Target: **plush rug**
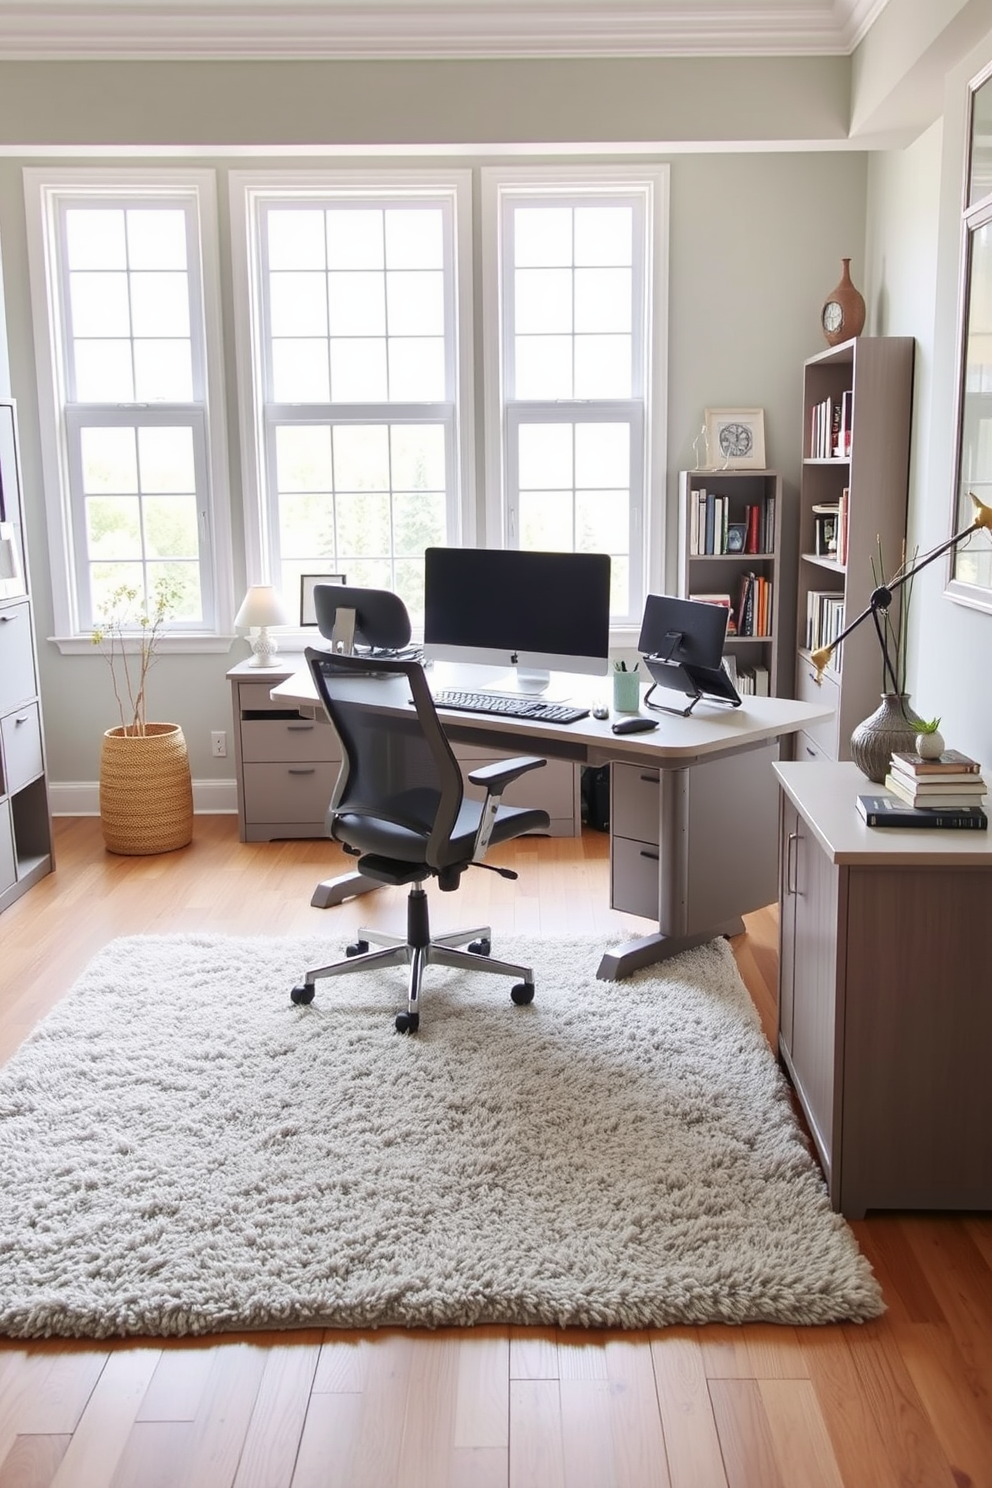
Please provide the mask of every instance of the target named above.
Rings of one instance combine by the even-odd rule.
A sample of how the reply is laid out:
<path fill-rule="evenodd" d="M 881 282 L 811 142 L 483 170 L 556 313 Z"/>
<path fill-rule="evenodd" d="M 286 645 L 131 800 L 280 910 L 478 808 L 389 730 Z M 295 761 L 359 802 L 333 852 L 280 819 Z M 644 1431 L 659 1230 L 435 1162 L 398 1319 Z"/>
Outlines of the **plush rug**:
<path fill-rule="evenodd" d="M 615 984 L 595 980 L 601 943 L 498 939 L 493 952 L 536 968 L 537 999 L 522 1009 L 509 1002 L 510 980 L 429 967 L 419 1035 L 397 1035 L 391 1019 L 405 1003 L 405 968 L 322 982 L 310 1007 L 292 1006 L 288 992 L 307 967 L 332 959 L 338 948 L 326 939 L 231 938 L 189 935 L 118 939 L 93 961 L 77 985 L 0 1072 L 0 1331 L 15 1337 L 169 1335 L 290 1326 L 465 1325 L 482 1322 L 620 1327 L 750 1320 L 803 1324 L 872 1317 L 882 1310 L 880 1291 L 846 1223 L 833 1212 L 729 948 L 720 940 Z"/>

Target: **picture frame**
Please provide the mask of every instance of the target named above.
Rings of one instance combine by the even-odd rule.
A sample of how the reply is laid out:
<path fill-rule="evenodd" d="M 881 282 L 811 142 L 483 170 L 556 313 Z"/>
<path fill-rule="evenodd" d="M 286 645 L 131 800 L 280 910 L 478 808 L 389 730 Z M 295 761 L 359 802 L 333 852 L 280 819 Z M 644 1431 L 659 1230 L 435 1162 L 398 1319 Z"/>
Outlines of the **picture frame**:
<path fill-rule="evenodd" d="M 706 408 L 704 416 L 709 469 L 765 469 L 764 412 L 759 408 Z"/>
<path fill-rule="evenodd" d="M 741 523 L 733 522 L 728 524 L 727 533 L 727 553 L 742 554 L 745 550 L 747 531 L 747 523 Z"/>
<path fill-rule="evenodd" d="M 314 598 L 314 589 L 319 584 L 331 584 L 344 585 L 348 582 L 345 574 L 301 574 L 300 605 L 300 627 L 316 627 L 317 621 Z"/>

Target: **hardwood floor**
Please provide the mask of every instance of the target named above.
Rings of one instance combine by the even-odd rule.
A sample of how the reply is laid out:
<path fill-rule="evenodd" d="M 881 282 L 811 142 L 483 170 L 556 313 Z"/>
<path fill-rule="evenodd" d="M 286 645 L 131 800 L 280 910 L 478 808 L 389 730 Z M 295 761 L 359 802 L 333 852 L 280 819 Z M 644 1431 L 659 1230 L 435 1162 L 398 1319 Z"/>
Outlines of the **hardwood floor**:
<path fill-rule="evenodd" d="M 601 1333 L 491 1327 L 468 1330 L 250 1334 L 197 1341 L 0 1343 L 0 1488 L 467 1488 L 911 1488 L 992 1488 L 992 1217 L 887 1214 L 853 1226 L 883 1285 L 888 1312 L 874 1323 L 809 1329 L 763 1325 Z M 114 935 L 204 929 L 225 933 L 319 933 L 337 948 L 359 923 L 401 924 L 404 890 L 385 890 L 361 903 L 318 912 L 308 906 L 313 884 L 337 870 L 337 849 L 323 842 L 240 845 L 233 817 L 198 818 L 191 848 L 157 858 L 116 858 L 104 853 L 97 821 L 65 818 L 57 823 L 57 870 L 0 917 L 0 1058 L 5 1058 L 66 990 L 93 954 Z M 646 923 L 608 910 L 606 837 L 589 832 L 581 841 L 528 839 L 500 850 L 496 860 L 521 870 L 517 884 L 478 871 L 437 911 L 467 924 L 483 918 L 498 932 L 595 933 L 623 925 L 640 934 Z M 770 1037 L 774 1036 L 777 930 L 773 909 L 750 917 L 735 954 Z"/>

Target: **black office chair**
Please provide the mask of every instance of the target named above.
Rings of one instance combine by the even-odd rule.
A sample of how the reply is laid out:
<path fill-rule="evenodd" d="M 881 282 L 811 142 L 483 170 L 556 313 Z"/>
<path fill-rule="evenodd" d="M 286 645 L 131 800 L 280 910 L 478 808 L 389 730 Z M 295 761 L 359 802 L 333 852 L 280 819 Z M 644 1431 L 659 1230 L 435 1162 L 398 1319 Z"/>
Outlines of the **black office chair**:
<path fill-rule="evenodd" d="M 312 1002 L 317 979 L 378 967 L 409 963 L 408 1009 L 394 1020 L 399 1032 L 415 1032 L 419 1025 L 420 990 L 424 969 L 430 963 L 521 978 L 509 994 L 516 1005 L 530 1004 L 534 996 L 533 969 L 490 957 L 491 931 L 487 926 L 431 939 L 425 881 L 436 876 L 441 891 L 457 890 L 463 871 L 483 860 L 488 846 L 550 825 L 544 810 L 501 805 L 502 791 L 521 774 L 547 764 L 543 758 L 521 757 L 474 769 L 467 778 L 488 791 L 484 803 L 464 797 L 462 773 L 443 729 L 421 665 L 417 662 L 339 655 L 308 649 L 305 654 L 321 699 L 342 744 L 343 761 L 327 815 L 327 833 L 358 859 L 359 872 L 388 885 L 409 884 L 406 939 L 362 928 L 343 961 L 309 970 L 290 995 L 296 1004 Z M 398 707 L 395 715 L 381 712 L 383 700 Z M 494 869 L 505 877 L 517 877 L 511 870 Z"/>

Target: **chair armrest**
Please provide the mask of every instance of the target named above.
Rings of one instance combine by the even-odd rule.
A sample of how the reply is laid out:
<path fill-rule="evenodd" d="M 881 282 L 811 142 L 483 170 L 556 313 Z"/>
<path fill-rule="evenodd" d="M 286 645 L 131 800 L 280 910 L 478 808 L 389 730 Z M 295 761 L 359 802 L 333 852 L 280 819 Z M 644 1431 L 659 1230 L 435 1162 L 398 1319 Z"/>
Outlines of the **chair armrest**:
<path fill-rule="evenodd" d="M 548 760 L 540 757 L 523 756 L 478 767 L 470 772 L 467 778 L 473 784 L 484 787 L 490 794 L 499 796 L 506 787 L 523 774 L 546 765 Z"/>

